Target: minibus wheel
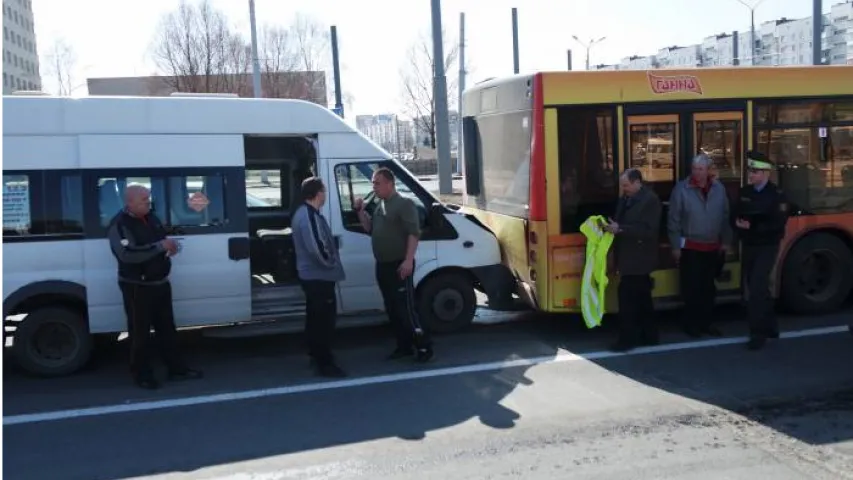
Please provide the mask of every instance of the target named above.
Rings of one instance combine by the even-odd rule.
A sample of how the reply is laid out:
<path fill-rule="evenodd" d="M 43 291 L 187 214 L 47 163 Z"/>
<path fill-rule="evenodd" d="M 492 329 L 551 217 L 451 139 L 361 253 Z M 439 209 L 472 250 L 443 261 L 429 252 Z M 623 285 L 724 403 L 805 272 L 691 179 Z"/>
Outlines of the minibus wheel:
<path fill-rule="evenodd" d="M 24 371 L 39 376 L 52 377 L 70 374 L 82 368 L 89 360 L 93 347 L 93 340 L 88 330 L 88 325 L 84 314 L 74 309 L 65 307 L 42 307 L 31 312 L 18 326 L 14 334 L 12 350 L 16 361 Z"/>
<path fill-rule="evenodd" d="M 781 280 L 780 298 L 784 301 L 787 307 L 797 313 L 811 314 L 835 311 L 843 305 L 853 289 L 853 253 L 843 240 L 830 233 L 819 232 L 808 235 L 797 242 L 785 257 Z"/>
<path fill-rule="evenodd" d="M 452 333 L 468 327 L 473 321 L 476 310 L 476 295 L 473 282 L 470 276 L 462 272 L 448 271 L 434 274 L 425 279 L 418 288 L 418 311 L 420 319 L 428 331 L 435 333 Z"/>

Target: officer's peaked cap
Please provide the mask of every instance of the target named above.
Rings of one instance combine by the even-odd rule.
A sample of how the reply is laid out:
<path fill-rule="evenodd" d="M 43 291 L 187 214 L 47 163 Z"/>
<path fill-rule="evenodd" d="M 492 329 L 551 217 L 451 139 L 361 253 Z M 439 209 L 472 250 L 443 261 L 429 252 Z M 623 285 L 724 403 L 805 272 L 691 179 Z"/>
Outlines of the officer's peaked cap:
<path fill-rule="evenodd" d="M 775 164 L 763 153 L 758 151 L 751 151 L 746 151 L 747 163 L 748 168 L 756 170 L 771 170 L 775 168 Z"/>

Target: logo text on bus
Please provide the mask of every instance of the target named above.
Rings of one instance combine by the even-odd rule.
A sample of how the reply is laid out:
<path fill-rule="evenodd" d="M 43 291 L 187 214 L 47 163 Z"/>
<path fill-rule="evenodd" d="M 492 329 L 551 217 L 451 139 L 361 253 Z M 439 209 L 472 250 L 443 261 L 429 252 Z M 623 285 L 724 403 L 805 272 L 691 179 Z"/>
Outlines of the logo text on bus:
<path fill-rule="evenodd" d="M 648 78 L 651 90 L 656 94 L 665 94 L 682 92 L 703 95 L 703 90 L 699 78 L 692 75 L 675 75 L 669 76 L 655 75 L 651 73 L 647 73 Z"/>

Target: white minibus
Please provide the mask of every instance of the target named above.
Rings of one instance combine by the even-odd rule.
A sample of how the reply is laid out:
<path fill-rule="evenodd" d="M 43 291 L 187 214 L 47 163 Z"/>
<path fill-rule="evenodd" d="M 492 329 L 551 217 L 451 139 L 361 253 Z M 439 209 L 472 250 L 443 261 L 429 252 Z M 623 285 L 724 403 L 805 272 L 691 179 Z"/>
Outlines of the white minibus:
<path fill-rule="evenodd" d="M 301 329 L 304 321 L 304 299 L 298 284 L 289 227 L 290 214 L 299 204 L 299 187 L 303 179 L 314 174 L 323 178 L 329 191 L 324 211 L 339 244 L 347 279 L 338 285 L 339 325 L 348 326 L 384 321 L 382 299 L 376 284 L 370 238 L 361 228 L 352 206 L 355 198 L 364 197 L 369 209 L 376 205 L 370 182 L 372 172 L 385 165 L 396 173 L 398 192 L 413 199 L 422 215 L 423 235 L 417 251 L 415 279 L 421 319 L 434 332 L 452 332 L 472 323 L 477 304 L 474 290 L 482 290 L 496 307 L 511 302 L 514 279 L 502 261 L 496 236 L 474 218 L 438 201 L 400 163 L 325 107 L 305 101 L 204 96 L 67 98 L 24 94 L 3 97 L 3 314 L 16 360 L 27 372 L 47 376 L 65 375 L 85 365 L 97 339 L 114 340 L 126 327 L 115 262 L 105 237 L 107 223 L 122 208 L 123 189 L 136 182 L 151 188 L 154 211 L 183 246 L 174 260 L 171 278 L 177 327 L 228 325 L 272 332 Z"/>

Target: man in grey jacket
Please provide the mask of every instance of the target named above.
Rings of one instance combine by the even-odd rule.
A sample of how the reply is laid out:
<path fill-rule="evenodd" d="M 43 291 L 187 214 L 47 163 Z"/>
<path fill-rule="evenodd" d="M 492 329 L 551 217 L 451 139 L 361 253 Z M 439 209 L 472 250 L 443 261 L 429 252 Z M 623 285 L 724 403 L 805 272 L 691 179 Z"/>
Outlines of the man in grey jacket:
<path fill-rule="evenodd" d="M 727 252 L 731 251 L 733 239 L 729 203 L 725 187 L 708 172 L 713 163 L 706 154 L 699 154 L 693 159 L 690 177 L 679 182 L 672 191 L 668 219 L 668 233 L 673 256 L 679 266 L 681 294 L 685 304 L 685 333 L 694 337 L 705 335 L 720 336 L 721 332 L 712 325 L 712 314 L 716 293 L 715 280 Z"/>
<path fill-rule="evenodd" d="M 343 280 L 345 276 L 336 243 L 328 223 L 319 211 L 326 201 L 326 189 L 321 179 L 317 177 L 309 177 L 302 182 L 301 190 L 304 203 L 294 213 L 291 224 L 299 279 L 306 297 L 306 334 L 308 343 L 309 355 L 318 374 L 327 377 L 342 377 L 346 374 L 335 363 L 331 348 L 337 314 L 336 291 L 336 282 Z"/>

